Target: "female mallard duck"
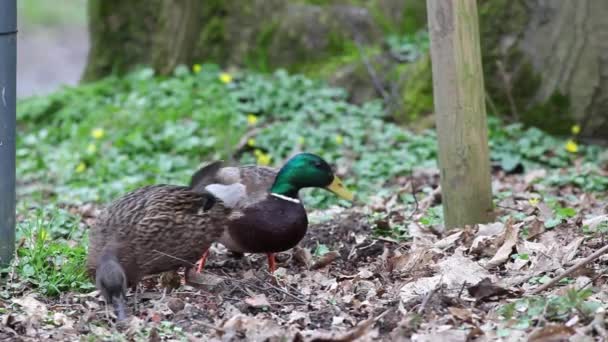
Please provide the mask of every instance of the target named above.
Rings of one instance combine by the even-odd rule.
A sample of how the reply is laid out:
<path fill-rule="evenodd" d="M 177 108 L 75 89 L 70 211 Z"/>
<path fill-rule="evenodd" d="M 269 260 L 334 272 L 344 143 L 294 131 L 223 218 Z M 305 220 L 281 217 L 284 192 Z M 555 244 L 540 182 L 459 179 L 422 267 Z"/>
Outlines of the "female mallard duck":
<path fill-rule="evenodd" d="M 209 192 L 194 192 L 189 187 L 166 185 L 154 185 L 144 187 L 131 192 L 109 205 L 98 217 L 89 234 L 89 250 L 87 265 L 89 276 L 95 277 L 97 287 L 105 298 L 106 302 L 114 304 L 118 319 L 124 318 L 125 294 L 127 285 L 134 287 L 144 275 L 153 274 L 173 270 L 181 266 L 190 266 L 200 258 L 200 250 L 208 248 L 212 242 L 217 240 L 226 228 L 226 223 L 234 212 Z"/>
<path fill-rule="evenodd" d="M 293 157 L 279 170 L 273 168 L 257 166 L 224 167 L 222 162 L 214 162 L 202 168 L 193 175 L 190 185 L 194 191 L 208 191 L 223 199 L 226 205 L 237 210 L 243 215 L 230 221 L 226 230 L 219 241 L 230 250 L 242 253 L 267 253 L 270 271 L 274 272 L 276 266 L 274 254 L 294 247 L 304 236 L 307 230 L 308 222 L 306 212 L 298 196 L 299 189 L 310 187 L 324 188 L 347 200 L 352 200 L 354 196 L 343 185 L 340 179 L 335 175 L 327 162 L 317 155 L 301 152 Z M 208 248 L 206 248 L 200 261 L 198 271 L 202 270 L 208 254 Z"/>

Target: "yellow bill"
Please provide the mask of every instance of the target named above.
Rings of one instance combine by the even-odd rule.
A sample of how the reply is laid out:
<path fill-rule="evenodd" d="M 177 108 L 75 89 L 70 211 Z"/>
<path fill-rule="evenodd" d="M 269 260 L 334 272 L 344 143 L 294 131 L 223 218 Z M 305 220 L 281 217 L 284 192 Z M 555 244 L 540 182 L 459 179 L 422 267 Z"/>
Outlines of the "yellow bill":
<path fill-rule="evenodd" d="M 354 199 L 354 194 L 347 189 L 343 184 L 341 180 L 336 176 L 334 174 L 334 177 L 332 183 L 325 188 L 334 193 L 338 196 L 346 200 L 351 201 Z"/>

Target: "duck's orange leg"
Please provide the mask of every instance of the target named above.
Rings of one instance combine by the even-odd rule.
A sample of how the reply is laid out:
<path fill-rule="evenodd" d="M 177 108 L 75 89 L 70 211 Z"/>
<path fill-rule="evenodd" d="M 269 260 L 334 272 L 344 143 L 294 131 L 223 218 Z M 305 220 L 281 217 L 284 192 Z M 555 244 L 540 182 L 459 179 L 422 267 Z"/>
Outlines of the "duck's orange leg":
<path fill-rule="evenodd" d="M 267 253 L 269 267 L 269 271 L 272 275 L 276 269 L 276 265 L 275 254 L 273 253 Z"/>
<path fill-rule="evenodd" d="M 197 269 L 197 273 L 201 273 L 203 268 L 204 268 L 206 261 L 207 258 L 209 254 L 209 249 L 206 249 L 203 254 L 199 261 L 198 267 Z"/>

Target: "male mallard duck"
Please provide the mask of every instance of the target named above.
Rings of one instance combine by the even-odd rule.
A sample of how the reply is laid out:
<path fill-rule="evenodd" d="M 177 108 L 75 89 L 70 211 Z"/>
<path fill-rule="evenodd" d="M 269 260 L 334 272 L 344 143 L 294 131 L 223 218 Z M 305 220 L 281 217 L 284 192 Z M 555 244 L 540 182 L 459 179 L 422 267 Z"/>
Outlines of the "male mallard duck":
<path fill-rule="evenodd" d="M 344 187 L 341 181 L 333 172 L 328 163 L 319 156 L 309 153 L 301 153 L 294 156 L 279 170 L 268 167 L 255 166 L 225 167 L 221 161 L 214 162 L 198 170 L 192 177 L 190 185 L 194 191 L 208 191 L 223 199 L 225 204 L 231 208 L 238 209 L 242 216 L 230 221 L 226 230 L 219 241 L 230 250 L 242 253 L 267 253 L 270 271 L 274 272 L 276 265 L 274 254 L 294 247 L 305 235 L 308 224 L 307 215 L 298 195 L 300 189 L 310 187 L 324 188 L 347 200 L 353 200 L 353 194 Z M 203 269 L 208 254 L 208 248 L 206 248 L 200 261 L 198 271 Z"/>
<path fill-rule="evenodd" d="M 182 266 L 190 266 L 200 258 L 200 250 L 208 248 L 212 242 L 217 240 L 226 228 L 226 223 L 234 212 L 209 192 L 194 192 L 189 187 L 168 185 L 154 185 L 144 187 L 131 192 L 112 203 L 99 215 L 89 234 L 89 250 L 87 265 L 89 275 L 96 278 L 96 285 L 108 303 L 114 304 L 118 319 L 124 319 L 125 294 L 127 285 L 134 287 L 143 276 L 176 269 Z"/>

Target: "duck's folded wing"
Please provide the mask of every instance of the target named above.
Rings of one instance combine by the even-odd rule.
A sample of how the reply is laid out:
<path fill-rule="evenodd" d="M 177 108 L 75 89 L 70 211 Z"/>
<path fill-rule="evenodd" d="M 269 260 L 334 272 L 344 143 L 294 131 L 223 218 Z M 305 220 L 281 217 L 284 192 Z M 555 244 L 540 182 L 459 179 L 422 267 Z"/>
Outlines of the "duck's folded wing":
<path fill-rule="evenodd" d="M 263 166 L 247 165 L 249 166 L 243 166 L 239 168 L 239 182 L 245 186 L 248 195 L 261 194 L 265 194 L 269 191 L 273 184 L 277 175 L 278 171 L 277 169 Z"/>
<path fill-rule="evenodd" d="M 213 193 L 227 202 L 218 192 L 228 191 L 229 188 L 232 193 L 226 194 L 229 198 L 234 198 L 234 191 L 244 191 L 244 196 L 255 197 L 260 196 L 267 193 L 274 181 L 278 172 L 277 169 L 268 167 L 251 165 L 236 167 L 224 167 L 223 161 L 215 161 L 204 166 L 195 173 L 191 178 L 190 187 L 197 192 L 208 190 L 210 185 L 223 185 L 225 186 L 237 184 L 242 184 L 243 190 L 238 187 L 233 188 L 215 187 Z"/>
<path fill-rule="evenodd" d="M 214 161 L 202 167 L 192 175 L 189 187 L 198 192 L 204 191 L 205 187 L 210 184 L 219 183 L 218 176 L 220 169 L 222 169 L 224 164 L 223 161 Z"/>

